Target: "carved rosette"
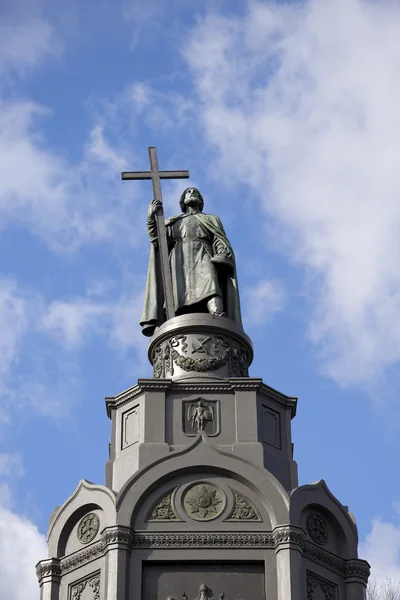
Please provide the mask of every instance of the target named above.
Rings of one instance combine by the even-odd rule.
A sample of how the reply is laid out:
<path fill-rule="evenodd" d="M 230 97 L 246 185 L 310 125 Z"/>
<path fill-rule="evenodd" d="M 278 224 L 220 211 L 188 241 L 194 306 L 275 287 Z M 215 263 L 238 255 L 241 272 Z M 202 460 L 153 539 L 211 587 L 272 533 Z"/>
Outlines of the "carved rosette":
<path fill-rule="evenodd" d="M 315 512 L 310 512 L 307 517 L 306 524 L 308 532 L 313 540 L 317 543 L 321 545 L 325 544 L 328 540 L 329 532 L 327 524 L 324 518 L 319 513 Z"/>
<path fill-rule="evenodd" d="M 162 379 L 170 378 L 175 379 L 203 374 L 215 374 L 222 378 L 235 377 L 247 377 L 253 354 L 251 342 L 240 326 L 226 318 L 222 317 L 214 318 L 207 314 L 190 314 L 173 318 L 162 325 L 153 336 L 149 345 L 149 358 L 153 368 L 153 378 Z"/>
<path fill-rule="evenodd" d="M 83 517 L 79 523 L 77 530 L 77 536 L 79 541 L 83 544 L 87 544 L 91 542 L 96 536 L 99 530 L 100 526 L 100 521 L 98 515 L 94 513 L 89 513 Z"/>
<path fill-rule="evenodd" d="M 195 520 L 202 521 L 208 521 L 217 518 L 224 510 L 226 503 L 226 498 L 224 493 L 220 488 L 208 483 L 197 483 L 187 488 L 182 497 L 182 502 L 184 510 L 189 517 Z"/>

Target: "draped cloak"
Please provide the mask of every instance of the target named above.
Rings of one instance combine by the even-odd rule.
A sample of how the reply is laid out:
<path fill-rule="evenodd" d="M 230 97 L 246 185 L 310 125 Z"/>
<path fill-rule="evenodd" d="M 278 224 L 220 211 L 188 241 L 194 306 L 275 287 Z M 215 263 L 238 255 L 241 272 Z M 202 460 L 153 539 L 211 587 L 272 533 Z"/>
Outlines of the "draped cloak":
<path fill-rule="evenodd" d="M 198 305 L 213 296 L 218 295 L 222 296 L 225 315 L 242 326 L 234 252 L 226 236 L 221 220 L 215 215 L 200 213 L 187 213 L 166 219 L 166 226 L 169 251 L 169 261 L 171 272 L 175 312 L 190 312 L 190 305 L 194 308 L 193 312 L 200 312 Z M 152 240 L 145 294 L 144 307 L 140 322 L 144 336 L 151 336 L 156 328 L 166 320 L 163 304 L 162 282 L 158 257 L 158 247 L 154 220 L 150 220 L 149 226 L 153 231 L 149 233 Z M 233 263 L 232 272 L 217 267 L 210 258 L 217 253 L 227 254 Z"/>

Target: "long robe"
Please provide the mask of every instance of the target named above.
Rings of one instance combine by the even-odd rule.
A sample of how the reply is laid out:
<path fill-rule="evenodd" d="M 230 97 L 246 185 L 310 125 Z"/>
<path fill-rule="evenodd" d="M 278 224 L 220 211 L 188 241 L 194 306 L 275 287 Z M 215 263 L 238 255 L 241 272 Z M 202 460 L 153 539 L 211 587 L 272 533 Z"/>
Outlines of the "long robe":
<path fill-rule="evenodd" d="M 229 318 L 241 325 L 240 304 L 234 254 L 221 222 L 217 216 L 203 213 L 185 214 L 169 218 L 166 223 L 175 312 L 200 312 L 206 310 L 206 300 L 219 294 L 223 299 L 224 311 Z M 159 272 L 157 238 L 154 220 L 149 220 L 149 231 L 152 242 L 151 247 L 143 313 L 140 322 L 144 336 L 151 336 L 157 326 L 161 325 L 165 320 L 163 301 L 161 274 Z M 233 272 L 229 273 L 216 266 L 210 259 L 217 253 L 227 254 L 233 263 Z"/>

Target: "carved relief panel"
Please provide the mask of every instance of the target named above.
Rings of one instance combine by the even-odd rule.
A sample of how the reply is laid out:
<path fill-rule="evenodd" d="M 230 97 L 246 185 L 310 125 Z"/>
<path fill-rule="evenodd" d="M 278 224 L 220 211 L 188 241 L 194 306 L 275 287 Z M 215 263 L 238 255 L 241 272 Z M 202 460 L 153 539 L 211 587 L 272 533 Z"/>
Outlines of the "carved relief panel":
<path fill-rule="evenodd" d="M 209 436 L 217 436 L 220 432 L 220 405 L 218 400 L 206 400 L 200 397 L 194 400 L 184 400 L 182 403 L 182 415 L 183 431 L 186 436 L 194 436 L 201 431 L 203 431 Z"/>
<path fill-rule="evenodd" d="M 100 600 L 100 573 L 98 572 L 93 574 L 70 585 L 69 588 L 68 600 Z"/>
<path fill-rule="evenodd" d="M 176 371 L 184 373 L 199 373 L 214 372 L 223 369 L 228 377 L 248 377 L 248 367 L 251 361 L 250 352 L 246 345 L 229 337 L 221 335 L 202 335 L 189 333 L 185 335 L 175 335 L 155 346 L 152 353 L 151 360 L 153 367 L 153 378 L 175 377 Z"/>
<path fill-rule="evenodd" d="M 329 581 L 310 571 L 306 571 L 307 600 L 338 600 L 337 587 L 334 583 Z"/>
<path fill-rule="evenodd" d="M 219 520 L 230 522 L 253 522 L 262 521 L 259 511 L 251 500 L 243 493 L 229 487 L 205 480 L 198 480 L 188 484 L 184 484 L 161 494 L 152 505 L 146 516 L 146 522 L 150 523 L 182 521 L 195 521 L 205 522 Z"/>
<path fill-rule="evenodd" d="M 215 564 L 206 562 L 202 564 L 175 562 L 152 564 L 145 561 L 143 567 L 143 589 L 142 598 L 150 598 L 156 600 L 234 600 L 238 599 L 249 600 L 265 600 L 265 589 L 264 566 L 259 563 L 235 563 L 231 561 L 224 563 Z"/>

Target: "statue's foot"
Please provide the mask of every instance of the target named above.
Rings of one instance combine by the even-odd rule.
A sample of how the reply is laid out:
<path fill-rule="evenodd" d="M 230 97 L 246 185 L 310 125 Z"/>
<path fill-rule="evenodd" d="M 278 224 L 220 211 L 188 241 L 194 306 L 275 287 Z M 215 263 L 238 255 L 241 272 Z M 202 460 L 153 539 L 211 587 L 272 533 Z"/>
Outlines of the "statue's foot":
<path fill-rule="evenodd" d="M 211 298 L 210 298 L 207 303 L 207 308 L 209 312 L 213 317 L 216 316 L 226 317 L 226 314 L 223 309 L 223 301 L 221 297 L 219 296 L 215 296 Z"/>

